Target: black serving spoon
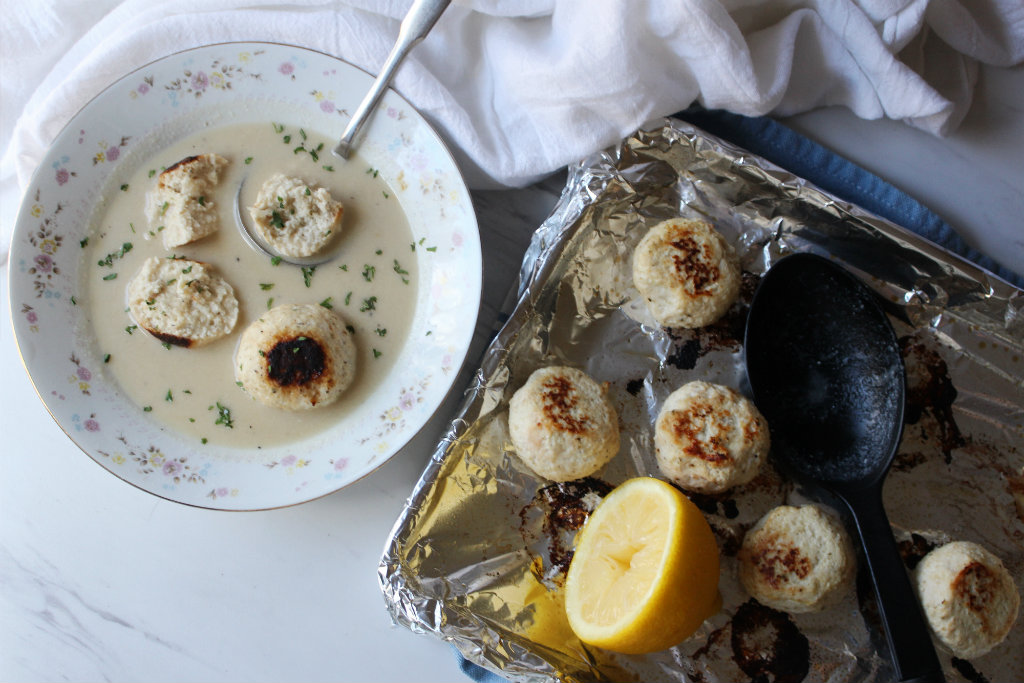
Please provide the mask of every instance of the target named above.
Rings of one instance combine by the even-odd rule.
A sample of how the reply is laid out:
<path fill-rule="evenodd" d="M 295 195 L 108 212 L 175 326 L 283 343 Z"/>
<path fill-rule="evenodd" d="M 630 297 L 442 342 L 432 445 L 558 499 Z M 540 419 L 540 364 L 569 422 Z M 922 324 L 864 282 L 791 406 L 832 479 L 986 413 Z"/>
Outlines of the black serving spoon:
<path fill-rule="evenodd" d="M 844 502 L 850 512 L 866 558 L 898 681 L 944 681 L 944 676 L 916 595 L 901 559 L 882 502 L 882 486 L 902 435 L 905 386 L 904 368 L 895 332 L 875 299 L 874 293 L 851 273 L 827 259 L 811 254 L 796 254 L 783 258 L 766 273 L 753 298 L 745 332 L 745 351 L 748 376 L 755 402 L 770 424 L 773 458 L 802 484 L 827 491 Z"/>

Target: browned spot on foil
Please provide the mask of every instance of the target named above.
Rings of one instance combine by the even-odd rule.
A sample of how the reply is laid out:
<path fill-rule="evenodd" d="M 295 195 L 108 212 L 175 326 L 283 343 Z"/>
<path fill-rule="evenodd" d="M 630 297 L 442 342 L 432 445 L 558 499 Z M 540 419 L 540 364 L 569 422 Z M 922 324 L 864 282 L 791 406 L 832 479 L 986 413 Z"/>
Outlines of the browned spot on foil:
<path fill-rule="evenodd" d="M 799 683 L 808 675 L 810 663 L 809 642 L 787 614 L 766 607 L 752 599 L 740 606 L 732 620 L 731 646 L 734 660 L 742 671 L 756 681 L 779 683 Z"/>
<path fill-rule="evenodd" d="M 686 339 L 677 344 L 671 353 L 667 355 L 665 362 L 681 370 L 690 370 L 695 368 L 698 361 L 702 354 L 701 342 L 697 339 Z"/>
<path fill-rule="evenodd" d="M 579 402 L 572 382 L 564 376 L 555 376 L 543 382 L 543 411 L 548 420 L 556 427 L 564 431 L 575 434 L 583 433 L 586 429 L 589 421 L 586 415 L 577 416 L 572 413 Z"/>
<path fill-rule="evenodd" d="M 952 406 L 957 396 L 957 391 L 950 378 L 947 364 L 937 352 L 911 336 L 900 338 L 900 345 L 906 370 L 907 381 L 906 403 L 904 419 L 906 425 L 915 425 L 928 413 L 937 422 L 938 432 L 935 439 L 947 462 L 951 462 L 953 450 L 964 446 L 966 442 L 955 421 L 952 410 Z"/>
<path fill-rule="evenodd" d="M 542 529 L 548 544 L 548 553 L 552 567 L 557 571 L 563 573 L 567 571 L 573 555 L 573 541 L 576 533 L 586 522 L 596 503 L 585 499 L 592 494 L 602 498 L 612 491 L 612 486 L 603 481 L 589 476 L 575 481 L 555 483 L 539 489 L 532 502 L 520 512 L 521 526 L 526 526 L 530 509 L 538 509 L 542 514 Z"/>
<path fill-rule="evenodd" d="M 953 657 L 950 662 L 956 670 L 968 681 L 972 683 L 990 683 L 988 678 L 980 672 L 968 661 L 957 657 Z"/>
<path fill-rule="evenodd" d="M 918 563 L 932 550 L 936 547 L 935 543 L 916 533 L 912 533 L 910 539 L 899 542 L 898 547 L 901 557 L 904 563 L 909 570 L 915 569 Z"/>
<path fill-rule="evenodd" d="M 642 378 L 634 379 L 627 382 L 626 387 L 627 392 L 633 396 L 637 396 L 643 391 L 644 381 L 643 377 Z"/>

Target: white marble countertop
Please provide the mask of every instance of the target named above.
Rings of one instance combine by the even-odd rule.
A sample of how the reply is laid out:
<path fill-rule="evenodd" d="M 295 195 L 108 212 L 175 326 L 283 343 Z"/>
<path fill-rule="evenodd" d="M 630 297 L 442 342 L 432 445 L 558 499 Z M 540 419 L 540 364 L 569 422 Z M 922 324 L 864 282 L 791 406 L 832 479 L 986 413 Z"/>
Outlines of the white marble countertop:
<path fill-rule="evenodd" d="M 453 399 L 418 439 L 373 475 L 337 493 L 300 506 L 267 512 L 230 513 L 199 510 L 160 499 L 122 483 L 80 452 L 48 415 L 22 366 L 12 331 L 5 262 L 0 287 L 5 310 L 0 327 L 0 452 L 0 680 L 225 681 L 466 681 L 448 644 L 391 625 L 377 582 L 376 567 L 389 533 L 455 406 Z M 942 140 L 892 121 L 859 121 L 844 110 L 822 110 L 787 120 L 792 127 L 882 176 L 932 208 L 962 233 L 969 243 L 1024 274 L 1024 69 L 983 69 L 974 108 L 958 132 Z M 474 193 L 484 249 L 484 300 L 471 359 L 480 356 L 530 236 L 556 201 L 563 179 L 559 175 L 526 190 Z"/>

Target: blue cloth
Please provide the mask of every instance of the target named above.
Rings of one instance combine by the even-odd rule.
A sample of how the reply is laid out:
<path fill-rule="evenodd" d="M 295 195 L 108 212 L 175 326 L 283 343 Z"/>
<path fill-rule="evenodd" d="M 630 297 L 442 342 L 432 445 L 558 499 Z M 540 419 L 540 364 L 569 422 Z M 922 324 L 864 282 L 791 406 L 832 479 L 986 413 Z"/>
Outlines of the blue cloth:
<path fill-rule="evenodd" d="M 677 116 L 705 131 L 745 149 L 810 182 L 829 193 L 914 232 L 949 251 L 965 258 L 1020 288 L 1024 288 L 1024 277 L 998 264 L 994 260 L 972 248 L 942 219 L 910 196 L 873 174 L 772 119 L 764 117 L 747 117 L 719 110 L 707 110 L 692 106 Z"/>
<path fill-rule="evenodd" d="M 504 678 L 468 660 L 453 646 L 451 647 L 458 661 L 460 670 L 471 679 L 480 683 L 507 683 Z"/>

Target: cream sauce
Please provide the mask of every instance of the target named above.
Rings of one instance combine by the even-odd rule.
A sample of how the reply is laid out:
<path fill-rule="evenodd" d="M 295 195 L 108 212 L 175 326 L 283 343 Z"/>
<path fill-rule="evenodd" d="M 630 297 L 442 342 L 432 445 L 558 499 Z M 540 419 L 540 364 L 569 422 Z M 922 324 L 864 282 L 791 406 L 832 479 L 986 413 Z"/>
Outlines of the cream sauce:
<path fill-rule="evenodd" d="M 330 139 L 315 133 L 268 122 L 264 124 L 239 124 L 204 130 L 159 152 L 124 184 L 108 192 L 85 246 L 81 304 L 87 308 L 104 372 L 110 373 L 127 396 L 155 419 L 201 444 L 216 444 L 249 449 L 299 441 L 336 424 L 353 407 L 364 401 L 391 369 L 409 333 L 416 299 L 416 255 L 409 224 L 392 189 L 356 154 L 345 162 L 332 156 Z M 336 404 L 296 413 L 272 408 L 254 401 L 235 383 L 234 353 L 241 331 L 269 307 L 283 304 L 324 302 L 354 328 L 359 353 L 356 380 Z M 231 335 L 199 348 L 168 347 L 138 327 L 127 310 L 125 288 L 147 257 L 174 255 L 211 263 L 232 286 L 239 301 L 239 321 Z M 243 207 L 252 203 L 262 182 L 278 171 L 327 188 L 345 206 L 338 257 L 311 272 L 283 262 L 276 264 L 246 244 L 235 226 L 233 196 L 244 178 Z M 155 185 L 159 171 L 188 156 L 210 152 L 220 154 L 231 162 L 211 200 L 217 203 L 221 224 L 218 233 L 166 252 L 158 231 L 148 223 L 145 211 L 146 195 Z M 317 160 L 308 152 L 322 144 Z"/>

